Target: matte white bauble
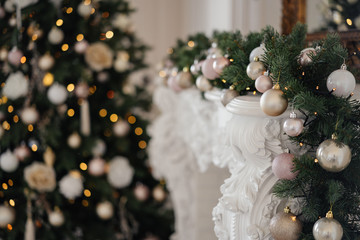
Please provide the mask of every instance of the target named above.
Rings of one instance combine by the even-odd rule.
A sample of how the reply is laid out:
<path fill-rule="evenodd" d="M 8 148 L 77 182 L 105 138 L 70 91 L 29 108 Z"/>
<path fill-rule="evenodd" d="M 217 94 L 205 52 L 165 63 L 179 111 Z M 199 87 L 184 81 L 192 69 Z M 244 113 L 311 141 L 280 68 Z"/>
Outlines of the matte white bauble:
<path fill-rule="evenodd" d="M 249 61 L 251 62 L 255 61 L 256 57 L 257 58 L 261 61 L 262 61 L 264 56 L 263 56 L 265 53 L 265 44 L 263 43 L 261 43 L 259 47 L 257 47 L 251 51 L 250 55 L 249 56 Z"/>
<path fill-rule="evenodd" d="M 50 69 L 54 66 L 55 62 L 54 58 L 49 54 L 48 53 L 44 55 L 39 58 L 39 60 L 38 65 L 40 69 L 44 71 L 48 71 Z"/>
<path fill-rule="evenodd" d="M 103 156 L 105 154 L 106 150 L 107 149 L 106 144 L 102 139 L 97 139 L 99 140 L 96 140 L 95 144 L 92 148 L 91 151 L 93 156 L 98 157 Z"/>
<path fill-rule="evenodd" d="M 106 161 L 103 159 L 99 157 L 96 157 L 89 162 L 88 167 L 89 174 L 93 176 L 100 176 L 104 174 L 105 172 Z"/>
<path fill-rule="evenodd" d="M 89 17 L 91 14 L 93 6 L 91 4 L 87 4 L 81 3 L 78 6 L 77 11 L 79 15 L 85 18 Z"/>
<path fill-rule="evenodd" d="M 247 66 L 246 71 L 247 74 L 249 78 L 253 79 L 251 80 L 255 80 L 260 76 L 261 76 L 266 69 L 263 63 L 258 61 L 253 61 Z"/>
<path fill-rule="evenodd" d="M 201 75 L 197 77 L 196 82 L 196 86 L 199 90 L 204 92 L 206 91 L 210 91 L 213 87 L 207 78 L 202 75 Z"/>
<path fill-rule="evenodd" d="M 59 227 L 63 225 L 65 221 L 65 218 L 63 214 L 60 210 L 57 210 L 50 212 L 48 216 L 49 223 L 53 226 L 55 227 Z"/>
<path fill-rule="evenodd" d="M 21 97 L 25 97 L 27 94 L 29 90 L 29 82 L 27 78 L 21 71 L 18 71 L 14 73 L 11 73 L 8 77 L 2 90 L 3 95 L 12 100 L 15 100 Z"/>
<path fill-rule="evenodd" d="M 164 189 L 161 185 L 159 185 L 155 187 L 152 192 L 153 198 L 158 202 L 162 202 L 166 199 L 167 195 Z"/>
<path fill-rule="evenodd" d="M 23 160 L 31 155 L 29 148 L 24 144 L 23 144 L 19 146 L 14 149 L 14 155 L 16 156 L 19 161 L 23 161 Z"/>
<path fill-rule="evenodd" d="M 28 107 L 21 110 L 20 115 L 21 121 L 25 124 L 36 124 L 39 119 L 39 114 L 35 107 Z"/>
<path fill-rule="evenodd" d="M 19 66 L 21 63 L 21 59 L 24 55 L 23 52 L 16 47 L 13 47 L 9 53 L 8 54 L 8 59 L 9 63 L 10 63 L 15 66 Z"/>
<path fill-rule="evenodd" d="M 354 75 L 346 69 L 346 65 L 344 63 L 339 70 L 336 70 L 329 75 L 327 79 L 327 87 L 329 91 L 333 91 L 332 94 L 339 97 L 347 97 L 353 92 L 355 88 L 356 82 Z"/>
<path fill-rule="evenodd" d="M 56 27 L 53 27 L 50 31 L 48 35 L 48 39 L 50 43 L 55 45 L 59 44 L 63 41 L 64 37 L 64 35 L 63 31 Z"/>
<path fill-rule="evenodd" d="M 83 41 L 76 42 L 74 46 L 74 48 L 75 52 L 81 54 L 85 53 L 85 52 L 89 45 L 87 41 L 85 40 L 81 40 Z"/>
<path fill-rule="evenodd" d="M 8 55 L 8 50 L 5 48 L 1 48 L 0 51 L 0 61 L 5 61 L 7 59 Z"/>
<path fill-rule="evenodd" d="M 47 96 L 50 102 L 56 105 L 59 105 L 65 102 L 68 96 L 68 92 L 65 87 L 65 86 L 59 84 L 59 83 L 55 83 L 48 89 Z"/>
<path fill-rule="evenodd" d="M 113 126 L 113 131 L 115 136 L 119 137 L 123 137 L 127 135 L 130 130 L 130 126 L 128 122 L 123 120 L 118 120 Z"/>
<path fill-rule="evenodd" d="M 114 209 L 112 203 L 108 201 L 104 201 L 97 204 L 96 208 L 96 212 L 99 217 L 103 220 L 108 220 L 113 217 L 114 213 Z"/>
<path fill-rule="evenodd" d="M 82 82 L 78 84 L 77 85 L 75 89 L 75 93 L 78 98 L 86 98 L 88 97 L 90 92 L 89 91 L 89 87 L 87 83 L 83 82 Z"/>
<path fill-rule="evenodd" d="M 15 213 L 14 209 L 9 206 L 1 205 L 0 206 L 0 227 L 2 228 L 6 228 L 8 224 L 10 224 L 14 222 L 15 218 Z"/>
<path fill-rule="evenodd" d="M 110 161 L 109 166 L 109 171 L 107 175 L 107 179 L 110 184 L 111 185 L 116 188 L 122 188 L 127 186 L 131 183 L 134 173 L 134 169 L 130 166 L 129 161 L 125 157 L 117 156 Z"/>
<path fill-rule="evenodd" d="M 82 139 L 81 141 L 81 136 L 76 132 L 73 133 L 68 137 L 67 142 L 70 147 L 74 149 L 76 149 L 80 147 L 81 143 Z"/>
<path fill-rule="evenodd" d="M 13 172 L 17 169 L 19 165 L 19 161 L 15 155 L 8 149 L 7 151 L 1 154 L 0 159 L 0 167 L 3 171 L 8 172 Z"/>
<path fill-rule="evenodd" d="M 140 201 L 145 201 L 149 198 L 150 192 L 149 188 L 145 185 L 140 183 L 138 183 L 135 188 L 134 190 L 134 194 L 137 200 L 138 199 Z"/>
<path fill-rule="evenodd" d="M 71 171 L 71 172 L 64 176 L 59 182 L 59 190 L 62 195 L 66 198 L 70 200 L 72 200 L 82 195 L 83 191 L 83 181 L 81 175 L 78 171 Z"/>

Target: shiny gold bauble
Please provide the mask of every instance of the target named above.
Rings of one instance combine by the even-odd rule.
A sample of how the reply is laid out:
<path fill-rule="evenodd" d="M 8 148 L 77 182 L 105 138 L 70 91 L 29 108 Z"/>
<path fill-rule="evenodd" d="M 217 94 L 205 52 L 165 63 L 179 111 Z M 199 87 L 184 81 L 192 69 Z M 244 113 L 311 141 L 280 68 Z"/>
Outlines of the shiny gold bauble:
<path fill-rule="evenodd" d="M 298 240 L 302 231 L 302 223 L 298 220 L 296 216 L 290 212 L 290 209 L 286 208 L 284 212 L 277 213 L 271 220 L 270 223 L 269 228 L 271 235 L 272 236 L 274 240 Z"/>
<path fill-rule="evenodd" d="M 288 103 L 287 99 L 283 97 L 283 92 L 279 89 L 275 87 L 272 89 L 267 90 L 261 97 L 260 100 L 260 106 L 263 112 L 268 115 L 271 116 L 278 116 L 282 114 L 287 109 Z"/>

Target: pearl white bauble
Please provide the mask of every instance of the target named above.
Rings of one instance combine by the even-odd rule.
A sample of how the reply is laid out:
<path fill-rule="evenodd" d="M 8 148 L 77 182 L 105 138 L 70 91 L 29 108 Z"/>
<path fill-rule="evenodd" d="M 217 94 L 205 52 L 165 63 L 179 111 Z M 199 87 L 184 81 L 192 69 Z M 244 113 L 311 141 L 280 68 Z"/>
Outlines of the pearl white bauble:
<path fill-rule="evenodd" d="M 310 55 L 316 55 L 316 52 L 314 48 L 305 48 L 307 49 L 303 49 L 300 53 L 299 58 L 298 56 L 298 61 L 300 65 L 305 66 L 310 65 L 308 64 L 312 63 L 312 58 L 311 60 Z"/>
<path fill-rule="evenodd" d="M 18 72 L 11 73 L 8 77 L 2 90 L 3 95 L 12 100 L 15 100 L 21 97 L 25 97 L 27 94 L 29 90 L 29 82 L 27 78 L 21 71 L 16 71 Z"/>
<path fill-rule="evenodd" d="M 8 149 L 7 151 L 1 154 L 0 159 L 0 167 L 3 171 L 8 172 L 13 172 L 17 169 L 19 165 L 19 161 L 15 155 Z"/>
<path fill-rule="evenodd" d="M 48 89 L 47 96 L 50 102 L 56 105 L 59 105 L 65 102 L 68 96 L 68 92 L 65 87 L 65 86 L 59 84 L 59 83 L 55 83 Z"/>
<path fill-rule="evenodd" d="M 15 27 L 17 24 L 17 22 L 16 17 L 12 16 L 9 20 L 8 22 L 11 27 Z"/>
<path fill-rule="evenodd" d="M 75 95 L 79 98 L 87 98 L 89 95 L 89 87 L 87 83 L 83 82 L 82 82 L 78 84 L 77 85 L 75 89 Z"/>
<path fill-rule="evenodd" d="M 81 175 L 78 171 L 72 171 L 63 177 L 59 182 L 59 190 L 62 195 L 66 198 L 70 200 L 72 200 L 82 195 L 83 189 L 83 183 Z"/>
<path fill-rule="evenodd" d="M 89 17 L 91 14 L 91 13 L 93 6 L 91 4 L 87 4 L 81 3 L 78 5 L 77 11 L 79 15 L 85 18 Z"/>
<path fill-rule="evenodd" d="M 336 70 L 329 75 L 327 79 L 327 87 L 329 91 L 335 90 L 332 93 L 332 94 L 339 97 L 347 97 L 354 91 L 356 83 L 355 77 L 354 76 L 351 72 L 347 71 L 345 66 L 342 66 L 342 69 Z"/>
<path fill-rule="evenodd" d="M 19 66 L 21 63 L 21 59 L 24 55 L 23 52 L 16 47 L 13 47 L 9 53 L 8 54 L 8 59 L 9 63 L 15 66 Z"/>
<path fill-rule="evenodd" d="M 273 86 L 273 85 L 272 81 L 270 77 L 266 75 L 262 75 L 257 78 L 256 77 L 255 83 L 255 87 L 259 92 L 263 93 L 272 88 Z"/>
<path fill-rule="evenodd" d="M 263 60 L 264 56 L 263 56 L 265 53 L 265 44 L 263 43 L 258 47 L 257 47 L 251 51 L 251 52 L 249 56 L 249 61 L 251 62 L 255 61 L 256 57 L 257 58 L 261 61 Z"/>
<path fill-rule="evenodd" d="M 23 160 L 31 155 L 29 148 L 24 144 L 23 144 L 19 146 L 14 149 L 14 155 L 16 156 L 19 161 L 23 161 Z"/>
<path fill-rule="evenodd" d="M 347 145 L 336 140 L 331 139 L 327 139 L 321 143 L 317 149 L 316 153 L 316 157 L 321 167 L 330 172 L 339 172 L 343 170 L 350 164 L 351 160 L 351 151 L 348 145 Z"/>
<path fill-rule="evenodd" d="M 97 79 L 98 81 L 102 83 L 107 82 L 109 79 L 109 74 L 106 72 L 100 72 L 99 74 L 98 72 Z"/>
<path fill-rule="evenodd" d="M 167 195 L 163 187 L 159 185 L 155 187 L 152 192 L 153 198 L 158 202 L 162 202 L 166 199 Z"/>
<path fill-rule="evenodd" d="M 97 157 L 89 161 L 88 168 L 89 174 L 93 176 L 100 176 L 104 174 L 105 172 L 106 161 L 103 159 L 99 157 Z"/>
<path fill-rule="evenodd" d="M 125 157 L 117 156 L 116 155 L 109 163 L 109 171 L 107 175 L 107 179 L 110 184 L 111 185 L 116 188 L 122 188 L 127 186 L 131 183 L 134 173 L 134 169 L 130 166 L 129 161 Z"/>
<path fill-rule="evenodd" d="M 23 123 L 26 124 L 36 124 L 39 119 L 39 114 L 35 107 L 28 107 L 20 111 L 20 117 Z"/>
<path fill-rule="evenodd" d="M 239 92 L 235 91 L 237 90 L 226 89 L 228 90 L 224 90 L 221 95 L 220 100 L 221 98 L 221 103 L 225 106 L 229 103 L 236 97 L 239 96 Z"/>
<path fill-rule="evenodd" d="M 81 143 L 82 139 L 81 141 L 81 136 L 76 132 L 73 133 L 69 136 L 67 140 L 67 144 L 72 148 L 75 149 L 80 147 Z"/>
<path fill-rule="evenodd" d="M 193 83 L 192 82 L 192 75 L 188 72 L 181 71 L 176 75 L 175 80 L 178 86 L 179 86 L 183 89 L 185 89 L 191 87 Z"/>
<path fill-rule="evenodd" d="M 50 30 L 50 31 L 48 35 L 48 39 L 50 43 L 55 45 L 59 44 L 63 41 L 64 37 L 64 35 L 63 31 L 58 28 L 54 27 Z"/>
<path fill-rule="evenodd" d="M 262 75 L 262 74 L 265 70 L 265 67 L 263 63 L 258 61 L 253 61 L 247 66 L 246 71 L 247 74 L 249 78 L 253 79 L 251 80 L 256 80 L 256 78 L 257 78 Z"/>
<path fill-rule="evenodd" d="M 122 137 L 126 136 L 129 132 L 130 130 L 130 126 L 128 122 L 123 120 L 118 120 L 113 126 L 113 131 L 114 135 L 118 137 Z"/>
<path fill-rule="evenodd" d="M 96 208 L 96 212 L 99 217 L 103 220 L 108 220 L 113 217 L 114 213 L 114 209 L 112 203 L 108 201 L 104 201 L 97 204 Z"/>
<path fill-rule="evenodd" d="M 313 235 L 316 240 L 341 240 L 343 235 L 343 229 L 341 225 L 336 219 L 330 218 L 324 217 L 326 218 L 322 218 L 315 222 L 314 226 L 313 227 Z"/>
<path fill-rule="evenodd" d="M 286 108 L 287 110 L 288 103 L 287 99 L 283 97 L 283 92 L 279 89 L 274 89 L 274 88 L 267 91 L 261 96 L 260 101 L 260 106 L 263 112 L 268 115 L 271 116 L 278 116 L 285 112 Z"/>
<path fill-rule="evenodd" d="M 44 55 L 39 58 L 39 60 L 38 65 L 40 69 L 44 71 L 48 71 L 50 69 L 54 66 L 55 62 L 54 58 L 49 54 L 48 53 Z"/>
<path fill-rule="evenodd" d="M 206 58 L 208 59 L 204 60 L 201 67 L 203 75 L 209 80 L 213 80 L 219 77 L 220 77 L 218 73 L 216 73 L 213 67 L 213 66 L 215 59 L 216 58 Z"/>
<path fill-rule="evenodd" d="M 53 226 L 55 227 L 59 227 L 63 225 L 65 221 L 65 218 L 63 214 L 60 210 L 57 210 L 50 212 L 48 216 L 49 223 Z"/>
<path fill-rule="evenodd" d="M 230 63 L 229 59 L 228 59 L 225 57 L 219 57 L 215 59 L 213 63 L 213 68 L 216 73 L 220 75 L 222 74 L 223 69 L 229 65 Z"/>
<path fill-rule="evenodd" d="M 200 74 L 199 73 L 201 69 L 201 66 L 203 62 L 201 60 L 200 63 L 197 59 L 196 61 L 195 59 L 194 64 L 192 64 L 190 68 L 190 72 L 194 75 Z"/>
<path fill-rule="evenodd" d="M 196 82 L 196 86 L 199 90 L 204 92 L 206 91 L 210 91 L 213 87 L 207 78 L 206 78 L 202 75 L 201 75 L 197 77 Z"/>
<path fill-rule="evenodd" d="M 106 150 L 107 149 L 106 144 L 102 139 L 97 139 L 99 140 L 96 140 L 95 144 L 92 148 L 91 151 L 92 155 L 96 157 L 103 156 L 105 154 Z"/>
<path fill-rule="evenodd" d="M 144 201 L 148 199 L 150 194 L 149 188 L 146 185 L 142 184 L 137 184 L 134 190 L 134 194 L 137 200 L 138 199 L 140 201 Z"/>
<path fill-rule="evenodd" d="M 85 53 L 87 48 L 88 48 L 89 45 L 87 41 L 85 40 L 81 40 L 83 41 L 76 42 L 74 46 L 74 48 L 75 52 L 81 54 Z"/>
<path fill-rule="evenodd" d="M 1 205 L 0 206 L 0 227 L 2 228 L 6 228 L 8 224 L 10 224 L 14 222 L 15 218 L 15 213 L 14 209 L 9 206 Z"/>
<path fill-rule="evenodd" d="M 286 119 L 283 124 L 283 129 L 286 134 L 293 137 L 300 135 L 302 133 L 304 126 L 303 127 L 304 122 L 302 119 L 296 118 L 296 114 L 295 113 L 291 113 L 290 118 Z"/>

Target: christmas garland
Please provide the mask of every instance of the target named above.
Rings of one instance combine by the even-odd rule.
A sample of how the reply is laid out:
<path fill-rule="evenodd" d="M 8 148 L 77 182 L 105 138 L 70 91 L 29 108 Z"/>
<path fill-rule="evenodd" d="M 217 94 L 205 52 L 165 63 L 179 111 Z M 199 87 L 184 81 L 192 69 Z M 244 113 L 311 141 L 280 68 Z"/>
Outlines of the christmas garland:
<path fill-rule="evenodd" d="M 191 72 L 191 77 L 201 78 L 216 86 L 224 89 L 221 99 L 225 106 L 236 96 L 257 90 L 254 94 L 262 93 L 259 103 L 262 109 L 268 116 L 279 116 L 290 106 L 293 110 L 288 119 L 284 121 L 283 130 L 295 144 L 299 145 L 299 152 L 307 152 L 296 156 L 291 153 L 284 153 L 274 157 L 272 168 L 274 174 L 280 179 L 273 188 L 274 195 L 281 198 L 296 199 L 301 202 L 301 212 L 295 216 L 289 208 L 275 216 L 270 222 L 270 232 L 275 240 L 309 239 L 358 239 L 360 235 L 360 178 L 358 173 L 360 168 L 360 102 L 351 98 L 356 83 L 353 75 L 346 67 L 347 53 L 336 34 L 330 34 L 323 40 L 312 43 L 311 47 L 306 48 L 306 26 L 297 24 L 289 36 L 282 36 L 269 26 L 260 33 L 252 33 L 244 40 L 239 33 L 215 33 L 212 40 L 217 43 L 218 49 L 210 48 L 208 56 L 197 70 Z M 197 84 L 198 89 L 208 91 L 211 87 L 203 88 Z M 217 68 L 217 61 L 222 62 L 221 68 Z M 301 117 L 297 117 L 295 112 L 300 113 Z M 223 85 L 215 84 L 219 82 L 225 83 Z M 179 54 L 176 59 L 182 59 Z M 220 51 L 222 55 L 215 55 Z M 175 77 L 175 84 L 179 80 Z"/>

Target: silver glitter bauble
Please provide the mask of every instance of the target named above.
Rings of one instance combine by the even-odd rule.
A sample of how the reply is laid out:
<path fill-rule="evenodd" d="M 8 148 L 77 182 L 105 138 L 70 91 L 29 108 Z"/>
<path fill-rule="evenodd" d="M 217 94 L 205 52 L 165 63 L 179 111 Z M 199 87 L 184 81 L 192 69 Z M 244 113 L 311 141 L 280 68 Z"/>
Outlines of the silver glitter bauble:
<path fill-rule="evenodd" d="M 330 172 L 339 172 L 343 170 L 350 164 L 351 158 L 351 151 L 348 145 L 345 144 L 335 140 L 336 139 L 330 139 L 323 141 L 319 146 L 316 152 L 316 157 L 321 167 Z"/>

